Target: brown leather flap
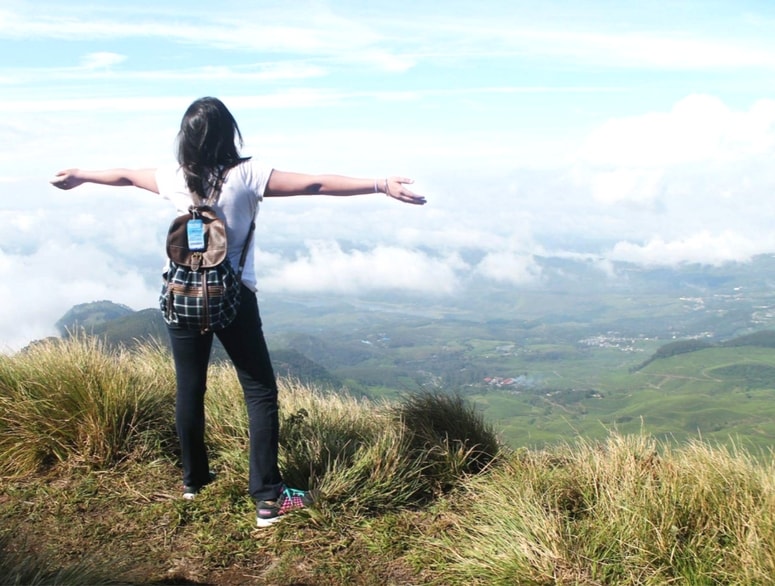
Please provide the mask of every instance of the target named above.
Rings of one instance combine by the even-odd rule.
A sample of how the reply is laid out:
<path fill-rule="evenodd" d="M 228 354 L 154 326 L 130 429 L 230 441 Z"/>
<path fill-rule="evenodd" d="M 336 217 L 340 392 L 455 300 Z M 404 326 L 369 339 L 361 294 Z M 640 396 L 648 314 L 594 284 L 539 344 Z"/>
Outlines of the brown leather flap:
<path fill-rule="evenodd" d="M 192 207 L 190 212 L 177 217 L 172 223 L 168 233 L 166 249 L 169 259 L 178 264 L 188 266 L 199 265 L 203 268 L 210 268 L 218 265 L 226 258 L 227 250 L 227 240 L 225 224 L 219 219 L 211 208 L 204 206 L 196 208 Z M 205 251 L 196 253 L 188 249 L 187 222 L 196 216 L 203 220 L 205 237 Z"/>

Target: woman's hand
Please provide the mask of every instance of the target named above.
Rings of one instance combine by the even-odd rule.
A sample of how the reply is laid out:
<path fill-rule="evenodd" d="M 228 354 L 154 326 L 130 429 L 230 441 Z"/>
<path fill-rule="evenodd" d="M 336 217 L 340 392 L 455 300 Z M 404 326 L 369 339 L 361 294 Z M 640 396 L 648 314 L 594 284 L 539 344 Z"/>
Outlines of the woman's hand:
<path fill-rule="evenodd" d="M 412 179 L 403 177 L 393 176 L 385 179 L 383 188 L 386 195 L 390 197 L 406 203 L 417 205 L 422 205 L 426 203 L 425 197 L 416 194 L 405 186 L 413 183 Z"/>
<path fill-rule="evenodd" d="M 67 190 L 74 188 L 85 182 L 83 178 L 79 176 L 79 169 L 68 169 L 58 172 L 55 177 L 50 182 L 52 185 L 60 189 Z"/>

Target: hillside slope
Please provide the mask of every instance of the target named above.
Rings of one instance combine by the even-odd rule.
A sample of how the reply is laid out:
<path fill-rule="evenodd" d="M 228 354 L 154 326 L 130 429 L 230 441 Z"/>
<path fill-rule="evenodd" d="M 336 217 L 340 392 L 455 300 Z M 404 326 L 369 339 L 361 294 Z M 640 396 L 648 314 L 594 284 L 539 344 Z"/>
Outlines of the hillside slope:
<path fill-rule="evenodd" d="M 403 585 L 487 586 L 497 584 L 640 586 L 644 584 L 771 584 L 775 571 L 775 460 L 754 458 L 743 448 L 727 449 L 694 440 L 674 447 L 644 434 L 626 436 L 612 432 L 599 441 L 576 440 L 544 450 L 509 450 L 498 443 L 492 429 L 466 401 L 449 394 L 422 394 L 383 404 L 362 401 L 281 380 L 281 468 L 288 484 L 317 491 L 316 504 L 291 514 L 270 529 L 255 529 L 255 509 L 246 494 L 246 424 L 240 388 L 232 369 L 214 366 L 207 406 L 208 441 L 217 478 L 193 501 L 181 499 L 173 422 L 174 375 L 167 356 L 157 347 L 141 346 L 130 352 L 108 352 L 94 341 L 76 339 L 38 344 L 25 353 L 0 359 L 0 574 L 5 582 L 25 585 L 170 584 L 337 586 Z"/>

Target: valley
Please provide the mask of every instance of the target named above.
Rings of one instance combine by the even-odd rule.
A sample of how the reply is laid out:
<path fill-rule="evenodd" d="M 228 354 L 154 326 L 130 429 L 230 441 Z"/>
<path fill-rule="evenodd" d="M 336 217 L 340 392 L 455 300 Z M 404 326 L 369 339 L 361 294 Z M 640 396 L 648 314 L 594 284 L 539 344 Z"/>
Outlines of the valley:
<path fill-rule="evenodd" d="M 395 293 L 369 296 L 311 295 L 258 295 L 265 329 L 277 372 L 370 400 L 394 399 L 402 395 L 430 391 L 460 394 L 477 406 L 508 445 L 538 447 L 579 437 L 603 438 L 613 429 L 626 433 L 643 431 L 670 441 L 682 442 L 696 437 L 726 444 L 741 442 L 760 451 L 775 445 L 775 348 L 767 332 L 775 328 L 775 259 L 766 255 L 746 264 L 649 270 L 624 265 L 606 279 L 586 262 L 546 259 L 541 286 L 484 288 L 473 281 L 456 297 L 412 297 Z M 94 321 L 93 313 L 106 314 L 106 308 L 85 304 L 79 323 L 89 323 L 89 330 L 115 344 L 148 337 L 164 341 L 165 334 L 157 311 L 117 312 L 118 317 Z M 216 348 L 214 358 L 224 358 Z"/>

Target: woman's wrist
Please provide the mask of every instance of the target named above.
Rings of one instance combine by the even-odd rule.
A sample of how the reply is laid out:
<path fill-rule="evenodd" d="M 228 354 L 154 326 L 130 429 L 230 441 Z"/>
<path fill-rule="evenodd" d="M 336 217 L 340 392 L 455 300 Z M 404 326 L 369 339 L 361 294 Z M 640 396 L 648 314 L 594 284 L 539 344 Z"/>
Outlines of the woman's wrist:
<path fill-rule="evenodd" d="M 385 177 L 384 179 L 373 179 L 373 189 L 374 193 L 383 193 L 388 196 L 392 196 L 389 186 L 389 178 Z"/>

